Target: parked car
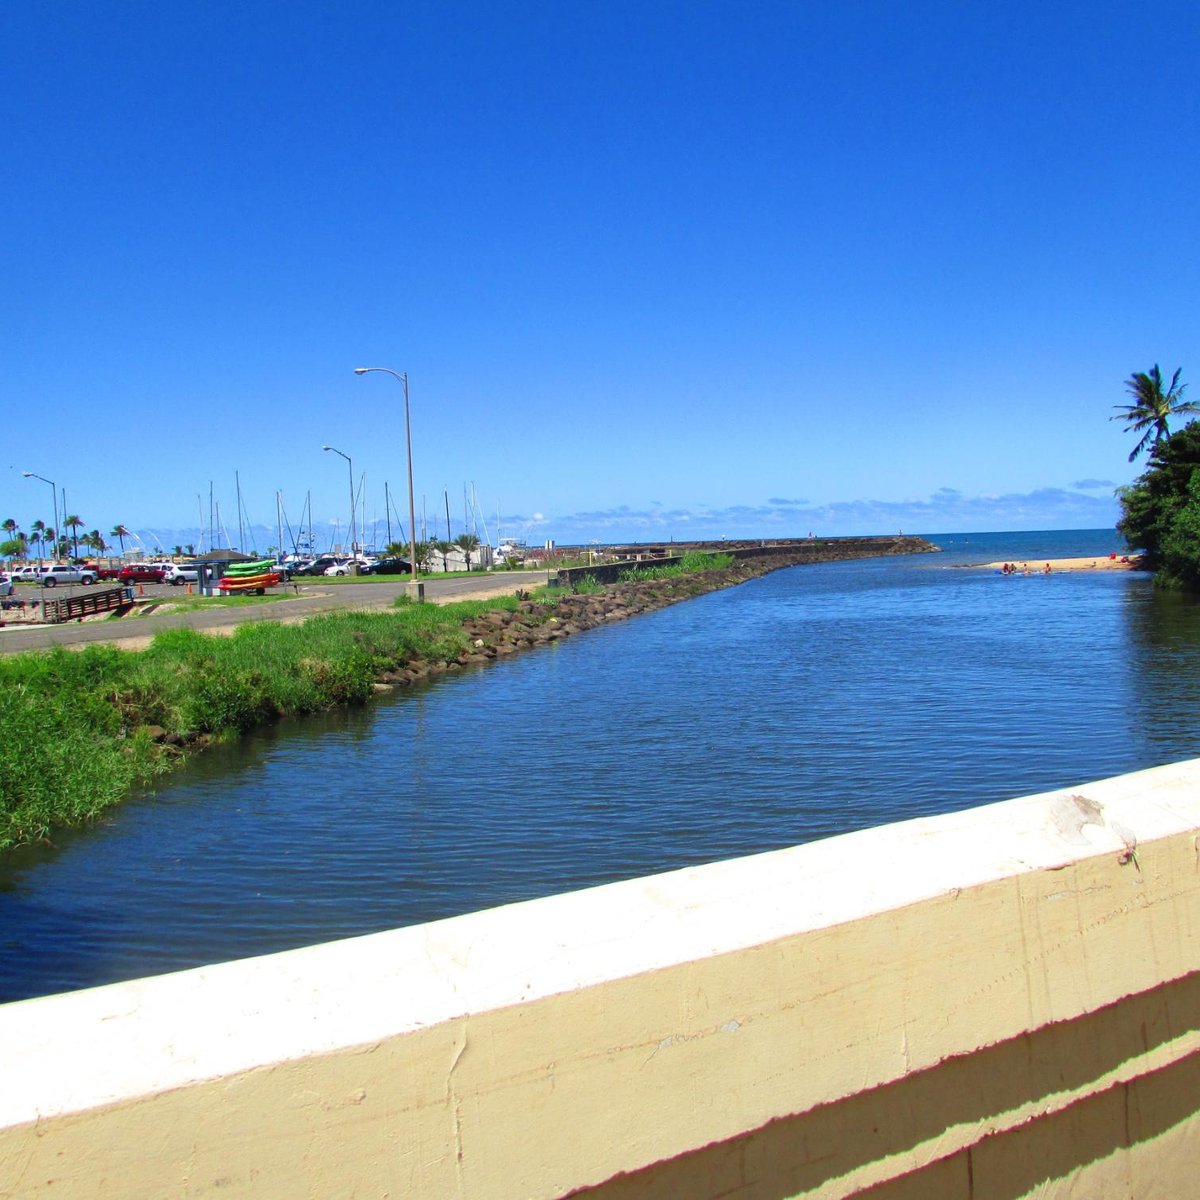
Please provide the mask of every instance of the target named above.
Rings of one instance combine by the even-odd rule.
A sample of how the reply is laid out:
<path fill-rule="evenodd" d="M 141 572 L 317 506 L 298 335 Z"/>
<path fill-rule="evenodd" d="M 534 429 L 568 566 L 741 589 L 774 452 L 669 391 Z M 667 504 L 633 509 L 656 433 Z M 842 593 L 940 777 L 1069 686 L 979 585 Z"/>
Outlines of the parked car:
<path fill-rule="evenodd" d="M 410 574 L 410 566 L 409 561 L 398 557 L 389 557 L 378 560 L 373 569 L 373 574 L 384 575 Z"/>
<path fill-rule="evenodd" d="M 137 563 L 131 563 L 122 568 L 118 576 L 120 583 L 159 583 L 163 581 L 165 564 Z"/>
<path fill-rule="evenodd" d="M 31 583 L 36 584 L 40 582 L 41 572 L 41 567 L 32 565 L 28 565 L 16 569 L 10 573 L 11 578 L 14 583 Z"/>
<path fill-rule="evenodd" d="M 109 580 L 118 580 L 121 567 L 103 566 L 90 561 L 79 564 L 86 569 L 95 571 L 98 580 L 102 581 Z"/>
<path fill-rule="evenodd" d="M 97 582 L 97 575 L 94 570 L 79 566 L 54 564 L 44 567 L 41 572 L 39 578 L 41 586 L 49 588 L 65 583 L 93 584 Z"/>
<path fill-rule="evenodd" d="M 13 581 L 10 575 L 6 573 L 0 573 L 0 597 L 7 597 L 12 596 L 14 589 Z"/>
<path fill-rule="evenodd" d="M 306 565 L 294 570 L 292 574 L 298 576 L 321 576 L 326 574 L 326 569 L 340 561 L 332 556 L 321 556 Z"/>
<path fill-rule="evenodd" d="M 185 583 L 195 583 L 199 581 L 200 575 L 200 565 L 195 563 L 178 564 L 172 563 L 166 565 L 162 580 L 174 586 L 179 586 Z"/>
<path fill-rule="evenodd" d="M 355 559 L 347 557 L 336 559 L 331 565 L 327 566 L 323 573 L 326 576 L 347 576 L 353 573 L 365 575 L 370 573 L 374 568 L 374 561 L 362 558 L 357 558 L 357 569 L 355 570 Z"/>

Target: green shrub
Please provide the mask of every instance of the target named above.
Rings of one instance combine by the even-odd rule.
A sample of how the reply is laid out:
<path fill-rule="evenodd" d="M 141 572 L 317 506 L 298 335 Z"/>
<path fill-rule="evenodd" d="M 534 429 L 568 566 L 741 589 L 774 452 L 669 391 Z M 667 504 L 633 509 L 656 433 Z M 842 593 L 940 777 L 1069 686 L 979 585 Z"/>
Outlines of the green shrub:
<path fill-rule="evenodd" d="M 593 574 L 588 573 L 572 583 L 571 589 L 574 594 L 596 594 L 602 592 L 602 585 L 598 582 Z"/>

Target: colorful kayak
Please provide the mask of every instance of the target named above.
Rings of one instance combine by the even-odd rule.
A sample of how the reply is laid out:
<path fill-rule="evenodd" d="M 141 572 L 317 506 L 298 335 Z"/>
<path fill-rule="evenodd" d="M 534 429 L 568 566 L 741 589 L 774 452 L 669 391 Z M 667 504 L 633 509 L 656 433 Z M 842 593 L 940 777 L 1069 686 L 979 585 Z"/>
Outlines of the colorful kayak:
<path fill-rule="evenodd" d="M 218 584 L 219 591 L 227 592 L 260 591 L 267 587 L 278 585 L 283 580 L 283 575 L 278 572 L 268 572 L 249 576 L 233 576 L 227 575 L 220 580 Z"/>
<path fill-rule="evenodd" d="M 256 576 L 276 571 L 277 567 L 272 559 L 230 564 L 225 569 L 225 577 L 239 577 Z"/>

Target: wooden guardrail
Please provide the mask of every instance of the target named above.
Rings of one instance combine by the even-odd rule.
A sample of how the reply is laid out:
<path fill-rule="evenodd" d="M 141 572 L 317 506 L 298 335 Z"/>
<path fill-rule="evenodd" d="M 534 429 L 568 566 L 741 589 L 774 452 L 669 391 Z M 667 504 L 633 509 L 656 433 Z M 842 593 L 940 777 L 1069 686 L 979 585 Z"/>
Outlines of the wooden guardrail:
<path fill-rule="evenodd" d="M 126 587 L 96 589 L 61 600 L 44 600 L 44 619 L 46 623 L 59 623 L 113 610 L 132 602 L 132 590 Z"/>

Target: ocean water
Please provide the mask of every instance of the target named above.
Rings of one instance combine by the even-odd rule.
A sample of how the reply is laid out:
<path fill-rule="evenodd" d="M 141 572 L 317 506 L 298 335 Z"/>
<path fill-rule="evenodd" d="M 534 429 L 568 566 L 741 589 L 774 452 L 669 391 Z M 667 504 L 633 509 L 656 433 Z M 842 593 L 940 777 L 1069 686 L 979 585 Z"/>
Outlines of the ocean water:
<path fill-rule="evenodd" d="M 1009 577 L 972 564 L 1123 552 L 1112 531 L 929 536 L 943 548 L 936 554 L 792 568 L 391 698 L 361 710 L 279 725 L 197 758 L 155 794 L 134 799 L 94 828 L 58 835 L 55 846 L 25 848 L 0 863 L 0 1002 L 425 921 L 502 903 L 812 840 L 866 826 L 1062 787 L 1200 754 L 1200 604 L 1155 593 L 1145 574 L 1097 571 Z"/>

